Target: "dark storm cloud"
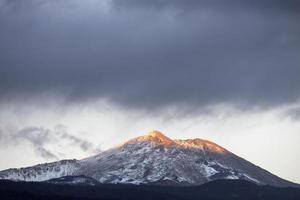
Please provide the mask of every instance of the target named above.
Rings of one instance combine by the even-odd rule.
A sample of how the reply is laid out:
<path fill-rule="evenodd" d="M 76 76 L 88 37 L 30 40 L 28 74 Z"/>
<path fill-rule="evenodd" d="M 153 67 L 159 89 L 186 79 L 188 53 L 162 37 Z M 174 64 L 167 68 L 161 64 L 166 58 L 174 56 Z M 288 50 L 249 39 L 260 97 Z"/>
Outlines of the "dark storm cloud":
<path fill-rule="evenodd" d="M 280 0 L 243 0 L 245 1 L 237 0 L 225 0 L 227 1 L 219 0 L 150 0 L 152 1 L 146 0 L 113 0 L 114 5 L 118 7 L 126 7 L 130 8 L 143 7 L 147 9 L 151 8 L 156 9 L 174 8 L 183 10 L 188 9 L 188 10 L 193 9 L 206 9 L 208 8 L 224 10 L 235 10 L 242 9 L 239 11 L 250 11 L 248 10 L 257 11 L 269 11 L 276 12 L 280 11 L 295 12 L 299 11 L 300 2 L 295 0 L 288 0 L 284 1 Z"/>
<path fill-rule="evenodd" d="M 300 33 L 299 14 L 300 9 L 298 1 L 262 1 L 172 0 L 113 0 L 109 10 L 102 8 L 98 1 L 39 1 L 2 1 L 0 11 L 0 82 L 1 102 L 48 93 L 56 93 L 65 97 L 67 103 L 102 98 L 107 99 L 121 106 L 150 109 L 158 109 L 171 105 L 198 108 L 209 104 L 222 103 L 268 106 L 280 105 L 297 101 L 300 95 L 300 56 Z"/>

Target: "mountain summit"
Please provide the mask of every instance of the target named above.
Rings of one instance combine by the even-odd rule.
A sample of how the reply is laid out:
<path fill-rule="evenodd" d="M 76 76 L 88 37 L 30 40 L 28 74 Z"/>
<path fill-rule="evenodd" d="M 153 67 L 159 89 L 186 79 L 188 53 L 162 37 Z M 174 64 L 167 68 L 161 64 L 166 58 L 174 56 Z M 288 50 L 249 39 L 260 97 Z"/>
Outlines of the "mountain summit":
<path fill-rule="evenodd" d="M 156 130 L 154 130 L 144 135 L 130 140 L 124 143 L 123 145 L 136 143 L 139 142 L 149 142 L 153 143 L 157 145 L 162 145 L 165 147 L 169 147 L 171 146 L 181 148 L 196 148 L 208 151 L 214 151 L 220 153 L 228 153 L 228 151 L 220 146 L 210 141 L 197 138 L 196 139 L 178 140 L 180 139 L 173 140 L 166 136 L 162 133 Z"/>
<path fill-rule="evenodd" d="M 174 141 L 166 136 L 162 133 L 158 131 L 154 130 L 142 136 L 140 136 L 136 138 L 130 140 L 124 143 L 124 145 L 129 144 L 140 142 L 151 142 L 159 145 L 163 145 L 167 146 L 170 145 L 174 145 L 175 143 Z"/>
<path fill-rule="evenodd" d="M 155 130 L 154 130 L 150 132 L 145 135 L 146 136 L 155 138 L 163 140 L 172 140 L 159 131 Z"/>
<path fill-rule="evenodd" d="M 36 166 L 18 169 L 9 169 L 0 172 L 0 179 L 6 179 L 28 181 L 45 181 L 55 178 L 60 178 L 66 176 L 84 176 L 102 183 L 144 184 L 167 185 L 199 185 L 213 180 L 224 179 L 236 179 L 247 180 L 257 184 L 264 185 L 264 184 L 283 187 L 297 185 L 282 179 L 255 165 L 237 156 L 224 148 L 212 142 L 201 139 L 173 140 L 158 131 L 153 130 L 145 135 L 134 138 L 114 148 L 109 149 L 97 155 L 81 160 L 64 160 L 52 163 L 41 164 Z"/>

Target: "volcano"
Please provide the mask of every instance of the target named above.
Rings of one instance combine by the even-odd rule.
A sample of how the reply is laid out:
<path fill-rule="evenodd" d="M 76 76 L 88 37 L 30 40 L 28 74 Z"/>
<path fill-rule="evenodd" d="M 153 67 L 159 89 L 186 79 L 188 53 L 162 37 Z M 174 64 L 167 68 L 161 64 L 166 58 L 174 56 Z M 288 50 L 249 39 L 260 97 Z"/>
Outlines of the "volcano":
<path fill-rule="evenodd" d="M 104 151 L 97 155 L 80 160 L 62 160 L 57 162 L 41 164 L 35 166 L 17 169 L 9 169 L 0 172 L 0 179 L 7 179 L 17 181 L 43 181 L 60 180 L 60 185 L 65 176 L 70 180 L 74 180 L 74 183 L 78 182 L 79 176 L 81 184 L 86 180 L 92 180 L 107 184 L 131 184 L 184 186 L 199 185 L 215 180 L 224 179 L 237 179 L 249 181 L 259 185 L 268 185 L 281 187 L 298 186 L 298 185 L 280 178 L 240 157 L 220 146 L 210 141 L 201 139 L 189 139 L 185 140 L 175 139 L 171 139 L 158 131 L 152 131 L 144 135 L 130 140 L 116 147 Z"/>

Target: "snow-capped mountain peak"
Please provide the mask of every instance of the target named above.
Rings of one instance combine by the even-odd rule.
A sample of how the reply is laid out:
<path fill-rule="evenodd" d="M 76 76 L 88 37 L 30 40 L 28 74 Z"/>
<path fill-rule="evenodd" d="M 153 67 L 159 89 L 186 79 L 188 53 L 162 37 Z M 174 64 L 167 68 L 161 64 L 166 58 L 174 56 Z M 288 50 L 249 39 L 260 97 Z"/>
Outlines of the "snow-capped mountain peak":
<path fill-rule="evenodd" d="M 0 172 L 0 179 L 7 179 L 27 181 L 43 181 L 64 176 L 83 176 L 92 178 L 101 183 L 143 184 L 150 184 L 187 185 L 199 185 L 217 179 L 241 179 L 250 181 L 259 184 L 267 184 L 277 186 L 294 186 L 294 184 L 284 180 L 249 162 L 239 157 L 222 147 L 210 141 L 201 139 L 189 139 L 185 140 L 177 139 L 173 140 L 158 131 L 152 131 L 144 135 L 134 138 L 116 147 L 104 151 L 97 155 L 81 160 L 61 161 L 53 163 L 48 163 L 26 168 L 5 170 Z"/>

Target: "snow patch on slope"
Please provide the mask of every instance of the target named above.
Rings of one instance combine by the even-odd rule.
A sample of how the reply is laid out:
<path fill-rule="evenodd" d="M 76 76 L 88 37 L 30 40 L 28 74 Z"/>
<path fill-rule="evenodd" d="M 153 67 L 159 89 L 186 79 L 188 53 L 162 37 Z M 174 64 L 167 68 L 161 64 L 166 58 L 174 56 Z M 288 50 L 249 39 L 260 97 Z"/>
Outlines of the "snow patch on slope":
<path fill-rule="evenodd" d="M 18 181 L 43 181 L 47 180 L 64 176 L 71 175 L 79 168 L 79 164 L 77 160 L 61 160 L 63 161 L 56 162 L 37 165 L 32 167 L 16 169 L 11 169 L 5 170 L 0 172 L 0 178 L 3 179 L 8 179 Z"/>

